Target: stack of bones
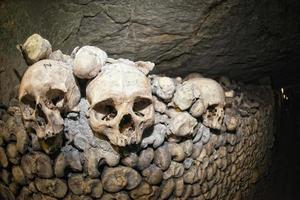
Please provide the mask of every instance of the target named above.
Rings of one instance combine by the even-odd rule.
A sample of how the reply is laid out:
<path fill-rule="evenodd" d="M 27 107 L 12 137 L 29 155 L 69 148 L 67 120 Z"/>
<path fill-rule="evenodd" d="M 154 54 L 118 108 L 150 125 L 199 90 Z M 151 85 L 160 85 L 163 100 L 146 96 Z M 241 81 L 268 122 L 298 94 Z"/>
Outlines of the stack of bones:
<path fill-rule="evenodd" d="M 26 61 L 29 66 L 22 78 L 19 88 L 17 99 L 12 99 L 8 108 L 0 110 L 0 197 L 5 200 L 22 199 L 46 200 L 65 199 L 115 199 L 119 200 L 128 199 L 233 199 L 238 200 L 249 196 L 259 178 L 266 172 L 270 159 L 270 149 L 273 144 L 273 102 L 271 90 L 267 87 L 246 85 L 221 76 L 217 81 L 204 77 L 198 73 L 192 73 L 183 79 L 179 77 L 171 78 L 164 75 L 156 75 L 149 73 L 154 67 L 154 63 L 141 61 L 134 62 L 127 59 L 112 59 L 102 50 L 93 46 L 76 47 L 70 56 L 64 54 L 59 50 L 52 52 L 51 44 L 37 33 L 28 38 L 20 48 Z"/>

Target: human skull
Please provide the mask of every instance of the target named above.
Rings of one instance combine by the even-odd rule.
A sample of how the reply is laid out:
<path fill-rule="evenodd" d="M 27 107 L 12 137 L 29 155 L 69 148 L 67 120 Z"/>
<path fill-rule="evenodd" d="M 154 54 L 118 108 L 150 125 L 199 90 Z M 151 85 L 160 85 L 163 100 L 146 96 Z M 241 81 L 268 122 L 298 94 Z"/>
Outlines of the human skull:
<path fill-rule="evenodd" d="M 197 85 L 200 93 L 200 97 L 198 98 L 202 99 L 202 101 L 204 108 L 204 112 L 202 116 L 203 118 L 203 124 L 208 127 L 215 129 L 221 129 L 221 127 L 224 117 L 224 116 L 225 94 L 223 89 L 219 83 L 212 79 L 206 78 L 195 78 L 189 81 L 193 81 L 195 85 Z"/>
<path fill-rule="evenodd" d="M 95 131 L 98 136 L 104 135 L 109 139 L 112 144 L 119 146 L 123 146 L 140 143 L 143 131 L 154 123 L 154 109 L 150 82 L 147 78 L 144 73 L 139 70 L 134 63 L 126 62 L 120 61 L 105 65 L 99 75 L 93 80 L 89 84 L 86 90 L 87 98 L 90 104 L 89 117 L 91 127 Z"/>
<path fill-rule="evenodd" d="M 223 89 L 219 83 L 212 79 L 194 75 L 190 75 L 188 79 L 178 86 L 174 95 L 173 101 L 177 107 L 183 110 L 190 108 L 190 113 L 195 117 L 200 117 L 202 114 L 203 120 L 203 124 L 208 127 L 215 129 L 220 129 L 223 121 L 224 116 L 225 94 Z"/>
<path fill-rule="evenodd" d="M 27 128 L 33 128 L 40 139 L 46 139 L 55 136 L 63 130 L 63 120 L 61 116 L 61 112 L 72 110 L 78 103 L 80 99 L 80 91 L 77 85 L 71 69 L 63 63 L 55 60 L 41 60 L 28 68 L 21 81 L 19 92 L 19 101 L 24 122 Z"/>

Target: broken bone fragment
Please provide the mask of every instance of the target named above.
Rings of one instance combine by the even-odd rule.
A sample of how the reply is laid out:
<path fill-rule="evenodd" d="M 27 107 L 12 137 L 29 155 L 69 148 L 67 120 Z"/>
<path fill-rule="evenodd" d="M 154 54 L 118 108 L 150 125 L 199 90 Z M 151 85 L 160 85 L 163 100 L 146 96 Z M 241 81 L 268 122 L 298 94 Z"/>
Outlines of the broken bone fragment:
<path fill-rule="evenodd" d="M 23 45 L 20 45 L 22 53 L 28 65 L 31 65 L 39 61 L 40 60 L 48 58 L 48 57 L 52 51 L 52 49 L 51 45 L 48 40 L 47 40 L 43 38 L 38 34 L 34 34 L 27 38 L 27 39 Z"/>
<path fill-rule="evenodd" d="M 137 68 L 146 75 L 148 75 L 150 71 L 152 71 L 154 68 L 155 64 L 149 61 L 136 61 L 135 63 Z"/>
<path fill-rule="evenodd" d="M 48 59 L 53 60 L 60 61 L 66 63 L 68 65 L 72 66 L 74 61 L 74 57 L 73 59 L 71 56 L 63 54 L 61 50 L 55 50 L 57 51 L 53 51 L 49 56 Z"/>
<path fill-rule="evenodd" d="M 99 169 L 98 171 L 99 166 L 103 163 L 107 164 L 109 166 L 115 166 L 119 163 L 120 159 L 120 155 L 113 149 L 107 141 L 102 141 L 102 145 L 95 148 L 95 147 L 89 149 L 84 151 L 85 165 L 85 169 L 88 173 L 90 177 L 95 178 L 99 176 L 100 174 Z"/>
<path fill-rule="evenodd" d="M 76 149 L 70 146 L 66 146 L 66 147 L 62 149 L 62 151 L 57 157 L 55 161 L 54 168 L 55 175 L 58 177 L 63 177 L 65 174 L 65 170 L 68 168 L 75 172 L 78 171 L 82 171 L 82 158 L 80 152 Z"/>
<path fill-rule="evenodd" d="M 153 125 L 153 130 L 150 136 L 143 138 L 142 143 L 141 141 L 141 145 L 144 149 L 145 148 L 149 145 L 151 145 L 155 148 L 156 148 L 162 145 L 164 141 L 167 134 L 168 134 L 169 130 L 166 125 L 160 123 Z"/>

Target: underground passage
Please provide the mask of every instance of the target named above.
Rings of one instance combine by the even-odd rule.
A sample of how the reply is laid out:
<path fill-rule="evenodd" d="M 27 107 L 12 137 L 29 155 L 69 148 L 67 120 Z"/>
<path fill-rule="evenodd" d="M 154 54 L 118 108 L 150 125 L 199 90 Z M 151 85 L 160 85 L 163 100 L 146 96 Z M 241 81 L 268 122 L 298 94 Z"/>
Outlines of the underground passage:
<path fill-rule="evenodd" d="M 199 1 L 195 0 L 123 0 L 64 0 L 60 1 L 34 0 L 23 1 L 13 0 L 1 0 L 0 5 L 0 199 L 7 200 L 136 200 L 300 200 L 300 158 L 298 154 L 300 143 L 300 74 L 298 68 L 300 61 L 300 2 L 296 0 L 264 0 L 260 1 L 224 0 Z"/>

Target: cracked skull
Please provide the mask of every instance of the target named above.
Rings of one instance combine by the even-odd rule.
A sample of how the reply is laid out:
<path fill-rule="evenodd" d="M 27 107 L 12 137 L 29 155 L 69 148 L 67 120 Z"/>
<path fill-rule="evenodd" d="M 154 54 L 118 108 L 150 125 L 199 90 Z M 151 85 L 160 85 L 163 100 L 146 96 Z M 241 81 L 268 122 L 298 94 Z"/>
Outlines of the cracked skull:
<path fill-rule="evenodd" d="M 52 60 L 41 60 L 28 68 L 21 81 L 19 92 L 19 100 L 22 114 L 25 125 L 28 128 L 33 128 L 40 139 L 46 139 L 55 136 L 63 130 L 63 120 L 61 114 L 63 112 L 72 110 L 78 103 L 80 99 L 80 91 L 77 85 L 71 69 L 61 62 Z"/>
<path fill-rule="evenodd" d="M 98 136 L 104 135 L 109 139 L 112 144 L 119 146 L 123 146 L 140 143 L 143 131 L 154 123 L 154 108 L 152 103 L 153 99 L 152 98 L 150 82 L 144 74 L 138 69 L 134 63 L 118 61 L 118 62 L 104 66 L 100 74 L 92 81 L 89 84 L 86 91 L 87 98 L 90 104 L 89 117 L 91 127 Z"/>

